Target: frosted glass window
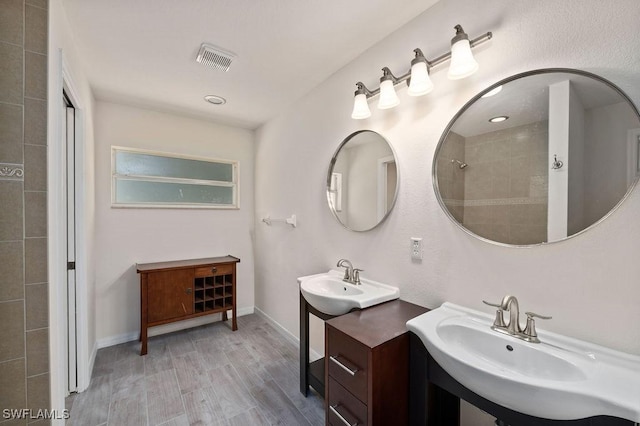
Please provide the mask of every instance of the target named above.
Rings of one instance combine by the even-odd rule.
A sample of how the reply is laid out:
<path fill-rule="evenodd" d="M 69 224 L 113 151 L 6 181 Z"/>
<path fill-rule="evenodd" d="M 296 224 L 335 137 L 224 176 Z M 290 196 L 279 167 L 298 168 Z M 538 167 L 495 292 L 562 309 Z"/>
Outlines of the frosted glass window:
<path fill-rule="evenodd" d="M 188 157 L 116 147 L 112 147 L 112 205 L 116 207 L 159 207 L 238 208 L 237 162 L 226 160 L 218 160 Z"/>
<path fill-rule="evenodd" d="M 231 182 L 233 178 L 233 165 L 229 163 L 224 163 L 181 158 L 175 158 L 158 155 L 147 154 L 136 152 L 116 151 L 116 173 L 120 175 L 154 176 L 161 177 L 167 177 Z"/>

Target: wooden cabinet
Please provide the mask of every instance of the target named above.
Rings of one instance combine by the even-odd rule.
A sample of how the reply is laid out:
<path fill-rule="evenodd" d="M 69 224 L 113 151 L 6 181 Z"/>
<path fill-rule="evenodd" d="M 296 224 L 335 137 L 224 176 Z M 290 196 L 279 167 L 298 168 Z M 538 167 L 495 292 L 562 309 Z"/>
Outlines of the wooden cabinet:
<path fill-rule="evenodd" d="M 222 313 L 222 320 L 227 321 L 227 311 L 232 310 L 232 330 L 237 330 L 236 309 L 236 264 L 241 260 L 232 256 L 141 264 L 137 264 L 137 271 L 140 275 L 141 305 L 141 324 L 140 341 L 142 342 L 141 355 L 147 354 L 147 332 L 149 327 L 215 313 Z"/>
<path fill-rule="evenodd" d="M 401 425 L 408 424 L 409 407 L 409 336 L 405 324 L 408 320 L 428 311 L 428 309 L 400 300 L 396 300 L 363 310 L 350 313 L 325 321 L 325 384 L 326 424 L 335 426 L 354 425 Z"/>

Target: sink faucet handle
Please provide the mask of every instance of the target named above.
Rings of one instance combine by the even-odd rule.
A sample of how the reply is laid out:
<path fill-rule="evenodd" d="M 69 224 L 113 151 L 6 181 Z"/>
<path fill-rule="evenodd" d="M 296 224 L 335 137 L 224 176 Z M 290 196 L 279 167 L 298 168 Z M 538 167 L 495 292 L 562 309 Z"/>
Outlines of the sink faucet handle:
<path fill-rule="evenodd" d="M 484 300 L 483 299 L 483 303 L 490 306 L 498 308 L 496 311 L 495 319 L 492 328 L 506 328 L 507 326 L 504 321 L 503 312 L 501 305 L 500 303 L 496 304 L 488 302 Z"/>
<path fill-rule="evenodd" d="M 535 322 L 534 318 L 538 318 L 547 320 L 553 318 L 550 316 L 545 316 L 537 314 L 533 312 L 524 312 L 527 316 L 527 321 L 526 326 L 522 333 L 526 337 L 528 341 L 535 343 L 539 343 L 540 341 L 537 336 L 537 330 L 536 332 Z"/>
<path fill-rule="evenodd" d="M 363 269 L 355 268 L 353 268 L 353 274 L 352 279 L 355 284 L 360 284 L 360 278 L 359 273 L 363 271 Z"/>
<path fill-rule="evenodd" d="M 502 309 L 502 304 L 500 303 L 491 303 L 484 300 L 483 299 L 483 303 L 487 305 L 501 309 Z"/>
<path fill-rule="evenodd" d="M 552 317 L 550 316 L 545 316 L 532 312 L 525 312 L 526 316 L 527 314 L 528 319 L 531 318 L 538 318 L 546 320 L 552 319 Z"/>

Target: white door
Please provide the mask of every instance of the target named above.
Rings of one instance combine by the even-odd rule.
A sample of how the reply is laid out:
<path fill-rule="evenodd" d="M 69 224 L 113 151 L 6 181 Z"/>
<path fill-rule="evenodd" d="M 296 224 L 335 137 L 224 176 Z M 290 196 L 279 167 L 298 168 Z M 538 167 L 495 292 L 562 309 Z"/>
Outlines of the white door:
<path fill-rule="evenodd" d="M 76 193 L 75 170 L 75 109 L 66 95 L 63 94 L 64 110 L 65 115 L 62 119 L 64 129 L 63 134 L 66 139 L 66 182 L 67 228 L 67 295 L 66 300 L 67 322 L 67 361 L 68 393 L 77 392 L 78 383 L 77 370 L 77 331 L 76 308 L 76 272 L 75 268 L 76 250 L 76 244 L 75 197 Z"/>

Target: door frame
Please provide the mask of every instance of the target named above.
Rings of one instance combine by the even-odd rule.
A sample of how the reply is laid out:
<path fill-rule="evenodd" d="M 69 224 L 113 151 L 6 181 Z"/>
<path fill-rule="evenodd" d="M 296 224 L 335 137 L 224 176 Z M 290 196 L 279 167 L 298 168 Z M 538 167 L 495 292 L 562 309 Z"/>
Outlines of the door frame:
<path fill-rule="evenodd" d="M 395 157 L 393 155 L 384 157 L 378 159 L 377 174 L 378 179 L 377 194 L 377 219 L 379 223 L 388 213 L 387 206 L 387 166 L 391 163 L 395 163 Z"/>
<path fill-rule="evenodd" d="M 64 196 L 66 189 L 66 147 L 62 124 L 59 119 L 63 116 L 61 99 L 64 91 L 75 108 L 75 164 L 76 176 L 84 176 L 86 168 L 85 155 L 85 109 L 63 52 L 60 48 L 56 53 L 56 68 L 49 71 L 54 75 L 49 81 L 53 83 L 49 90 L 48 114 L 49 120 L 48 130 L 47 174 L 48 206 L 48 268 L 49 290 L 49 314 L 50 390 L 52 408 L 64 407 L 64 399 L 67 395 L 66 354 L 67 313 L 64 308 L 66 295 L 67 271 L 67 229 L 66 200 Z M 87 258 L 88 238 L 86 224 L 86 199 L 87 189 L 85 179 L 76 179 L 76 290 L 77 310 L 76 315 L 78 391 L 86 390 L 89 384 L 92 363 L 96 351 L 88 349 L 89 333 L 88 298 L 87 292 L 88 280 Z"/>

